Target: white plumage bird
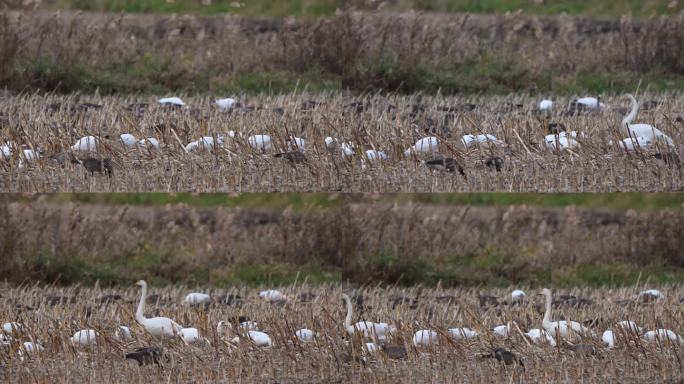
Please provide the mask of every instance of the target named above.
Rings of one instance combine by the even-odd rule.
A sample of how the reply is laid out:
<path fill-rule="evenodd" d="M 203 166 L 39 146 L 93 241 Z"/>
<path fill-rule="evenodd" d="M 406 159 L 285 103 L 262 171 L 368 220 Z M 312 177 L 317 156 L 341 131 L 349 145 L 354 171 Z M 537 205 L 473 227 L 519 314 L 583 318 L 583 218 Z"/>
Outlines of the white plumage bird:
<path fill-rule="evenodd" d="M 72 344 L 83 346 L 93 345 L 97 345 L 97 332 L 92 329 L 83 329 L 85 330 L 80 330 L 75 333 L 70 339 Z"/>
<path fill-rule="evenodd" d="M 352 144 L 345 142 L 339 143 L 339 141 L 331 137 L 326 137 L 324 141 L 327 149 L 332 149 L 340 147 L 341 152 L 344 157 L 351 157 L 354 153 L 354 148 Z"/>
<path fill-rule="evenodd" d="M 644 150 L 652 146 L 654 142 L 650 139 L 645 137 L 629 137 L 617 142 L 621 149 L 628 153 L 633 153 L 640 149 Z M 610 140 L 609 145 L 611 145 L 614 143 Z"/>
<path fill-rule="evenodd" d="M 158 150 L 160 149 L 160 145 L 159 140 L 153 137 L 148 137 L 150 138 L 145 138 L 138 141 L 137 143 L 139 147 L 144 148 L 150 148 Z"/>
<path fill-rule="evenodd" d="M 583 335 L 590 333 L 588 329 L 578 322 L 565 320 L 552 322 L 551 320 L 552 316 L 552 296 L 551 292 L 548 288 L 544 288 L 541 293 L 545 296 L 546 304 L 546 309 L 543 321 L 543 327 L 547 333 L 555 337 L 557 336 L 563 339 L 567 339 L 576 334 Z"/>
<path fill-rule="evenodd" d="M 488 147 L 494 145 L 499 146 L 504 144 L 493 135 L 489 134 L 480 134 L 476 135 L 469 134 L 462 136 L 461 141 L 465 148 L 470 148 L 478 146 Z"/>
<path fill-rule="evenodd" d="M 7 322 L 2 324 L 2 331 L 6 334 L 10 335 L 17 331 L 21 331 L 23 329 L 23 325 L 21 323 L 15 322 Z"/>
<path fill-rule="evenodd" d="M 250 340 L 256 345 L 260 347 L 272 347 L 272 341 L 270 337 L 266 333 L 258 331 L 248 331 L 245 336 Z M 236 344 L 240 343 L 239 342 L 239 337 L 235 337 L 230 341 Z"/>
<path fill-rule="evenodd" d="M 583 97 L 576 100 L 577 103 L 582 105 L 590 109 L 600 109 L 604 108 L 604 104 L 600 102 L 597 98 L 593 97 Z"/>
<path fill-rule="evenodd" d="M 166 104 L 178 106 L 185 106 L 186 104 L 178 97 L 168 97 L 166 98 L 162 98 L 157 101 L 161 104 Z"/>
<path fill-rule="evenodd" d="M 567 132 L 563 131 L 558 134 L 550 134 L 545 136 L 544 141 L 547 149 L 556 149 L 557 147 L 562 150 L 568 149 L 572 149 L 580 147 L 580 143 L 576 139 L 577 135 L 576 131 Z"/>
<path fill-rule="evenodd" d="M 508 338 L 510 335 L 511 331 L 511 327 L 510 323 L 508 323 L 504 325 L 499 325 L 492 328 L 492 333 L 497 336 L 503 338 Z"/>
<path fill-rule="evenodd" d="M 176 336 L 182 327 L 174 321 L 166 317 L 144 318 L 144 308 L 147 291 L 147 284 L 144 280 L 140 280 L 136 284 L 141 287 L 141 298 L 136 313 L 136 321 L 144 327 L 146 331 L 154 337 L 161 339 L 170 339 Z"/>
<path fill-rule="evenodd" d="M 297 337 L 300 341 L 305 343 L 314 342 L 316 337 L 317 336 L 315 332 L 309 329 L 300 329 L 295 332 L 296 337 Z"/>
<path fill-rule="evenodd" d="M 534 343 L 537 344 L 549 344 L 552 346 L 556 346 L 556 342 L 554 337 L 553 337 L 547 332 L 543 329 L 531 329 L 524 334 Z"/>
<path fill-rule="evenodd" d="M 268 151 L 272 149 L 272 141 L 270 135 L 253 135 L 248 137 L 248 142 L 251 147 L 255 150 L 264 151 Z"/>
<path fill-rule="evenodd" d="M 199 330 L 196 328 L 188 327 L 190 328 L 182 328 L 178 333 L 182 340 L 186 345 L 201 343 L 205 343 L 209 344 L 208 340 L 200 335 Z"/>
<path fill-rule="evenodd" d="M 270 290 L 259 291 L 258 296 L 267 301 L 278 301 L 287 300 L 287 297 L 281 292 L 277 290 L 269 289 Z"/>
<path fill-rule="evenodd" d="M 184 302 L 187 304 L 200 304 L 207 303 L 211 301 L 211 299 L 210 295 L 205 293 L 193 292 L 194 293 L 190 293 L 185 297 Z"/>
<path fill-rule="evenodd" d="M 664 143 L 670 147 L 674 147 L 674 143 L 672 139 L 657 128 L 648 124 L 630 124 L 636 118 L 639 108 L 639 104 L 633 95 L 629 94 L 626 96 L 630 99 L 631 105 L 631 111 L 622 119 L 622 128 L 629 137 L 643 137 L 654 142 L 660 142 Z"/>
<path fill-rule="evenodd" d="M 4 160 L 8 160 L 11 158 L 12 154 L 17 146 L 16 147 L 16 143 L 12 142 L 6 142 L 6 143 L 1 146 L 0 145 L 0 150 L 2 157 Z"/>
<path fill-rule="evenodd" d="M 365 151 L 365 155 L 368 160 L 371 161 L 379 161 L 386 160 L 389 158 L 387 154 L 385 152 L 372 149 Z"/>
<path fill-rule="evenodd" d="M 479 335 L 478 332 L 469 328 L 461 327 L 455 328 L 449 328 L 448 331 L 454 340 L 467 340 L 476 338 Z"/>
<path fill-rule="evenodd" d="M 217 99 L 215 102 L 215 105 L 224 110 L 231 109 L 235 106 L 237 102 L 235 99 L 231 98 L 225 98 L 221 99 Z"/>
<path fill-rule="evenodd" d="M 643 338 L 648 341 L 653 342 L 663 342 L 667 341 L 674 342 L 678 344 L 682 344 L 682 340 L 679 335 L 678 335 L 673 331 L 669 329 L 656 329 L 658 330 L 649 331 L 644 333 Z"/>
<path fill-rule="evenodd" d="M 97 147 L 99 140 L 96 136 L 86 136 L 77 140 L 74 145 L 71 146 L 71 150 L 79 152 L 97 152 Z"/>
<path fill-rule="evenodd" d="M 377 323 L 368 321 L 360 321 L 354 324 L 351 323 L 353 314 L 353 308 L 349 296 L 342 293 L 342 297 L 345 302 L 347 309 L 344 325 L 348 334 L 352 335 L 357 332 L 361 333 L 364 338 L 370 338 L 377 340 L 384 341 L 392 333 L 396 332 L 396 328 L 387 323 L 381 322 Z"/>
<path fill-rule="evenodd" d="M 526 295 L 526 293 L 522 290 L 518 289 L 511 291 L 511 299 L 515 302 L 521 301 L 525 299 Z"/>
<path fill-rule="evenodd" d="M 404 152 L 404 156 L 408 157 L 414 154 L 418 155 L 436 153 L 439 149 L 439 138 L 432 136 L 419 139 L 413 146 L 409 148 Z"/>
<path fill-rule="evenodd" d="M 611 330 L 606 330 L 602 335 L 601 339 L 603 343 L 607 348 L 611 349 L 615 347 L 615 335 L 613 331 Z"/>
<path fill-rule="evenodd" d="M 120 341 L 129 341 L 133 339 L 131 332 L 129 327 L 123 325 L 119 325 L 115 331 L 115 339 L 119 340 Z"/>
<path fill-rule="evenodd" d="M 124 147 L 129 148 L 135 148 L 138 142 L 138 141 L 135 136 L 129 133 L 125 133 L 120 135 L 120 140 L 124 146 Z"/>
<path fill-rule="evenodd" d="M 542 111 L 549 111 L 551 110 L 553 106 L 553 102 L 551 100 L 545 99 L 546 100 L 542 100 L 539 104 L 539 109 Z"/>
<path fill-rule="evenodd" d="M 438 335 L 437 331 L 431 330 L 417 330 L 414 334 L 412 341 L 415 347 L 428 347 L 439 344 Z"/>

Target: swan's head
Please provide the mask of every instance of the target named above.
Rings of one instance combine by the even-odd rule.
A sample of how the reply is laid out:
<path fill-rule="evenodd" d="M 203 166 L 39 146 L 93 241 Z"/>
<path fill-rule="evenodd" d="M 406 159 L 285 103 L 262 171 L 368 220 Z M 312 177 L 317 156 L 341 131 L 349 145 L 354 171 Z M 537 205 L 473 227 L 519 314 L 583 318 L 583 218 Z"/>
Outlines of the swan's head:
<path fill-rule="evenodd" d="M 136 282 L 136 286 L 137 285 L 141 287 L 146 287 L 147 284 L 146 283 L 144 280 L 140 280 Z"/>
<path fill-rule="evenodd" d="M 342 296 L 343 303 L 351 302 L 351 301 L 348 295 L 344 293 L 342 293 L 341 298 Z"/>
<path fill-rule="evenodd" d="M 626 94 L 625 97 L 629 99 L 631 101 L 635 103 L 637 102 L 635 98 L 632 94 Z"/>
<path fill-rule="evenodd" d="M 232 328 L 229 323 L 227 323 L 224 321 L 219 321 L 216 329 L 219 336 L 223 336 L 229 328 Z"/>
<path fill-rule="evenodd" d="M 545 296 L 551 296 L 551 292 L 550 289 L 546 288 L 544 288 L 543 290 L 542 288 L 541 294 Z"/>

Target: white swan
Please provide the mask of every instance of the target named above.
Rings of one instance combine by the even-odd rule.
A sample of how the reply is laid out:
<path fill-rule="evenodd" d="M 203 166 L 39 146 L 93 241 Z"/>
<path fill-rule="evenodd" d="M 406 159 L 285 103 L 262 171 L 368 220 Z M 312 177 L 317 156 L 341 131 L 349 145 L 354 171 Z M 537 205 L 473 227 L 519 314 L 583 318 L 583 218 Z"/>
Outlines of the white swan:
<path fill-rule="evenodd" d="M 375 149 L 372 149 L 365 151 L 365 157 L 370 161 L 386 160 L 389 158 L 387 154 L 383 151 L 373 150 Z"/>
<path fill-rule="evenodd" d="M 19 352 L 21 356 L 23 351 L 24 352 L 28 355 L 44 351 L 45 349 L 41 344 L 36 342 L 36 343 L 29 341 L 22 343 L 22 350 L 19 351 Z"/>
<path fill-rule="evenodd" d="M 550 134 L 545 136 L 544 141 L 547 149 L 556 149 L 557 147 L 562 150 L 569 149 L 577 148 L 581 147 L 580 143 L 576 139 L 577 135 L 576 131 L 567 132 L 563 131 L 558 134 Z"/>
<path fill-rule="evenodd" d="M 419 330 L 415 332 L 412 340 L 414 347 L 427 347 L 439 344 L 438 335 L 437 331 L 431 330 Z"/>
<path fill-rule="evenodd" d="M 200 304 L 207 303 L 211 301 L 211 299 L 210 295 L 205 293 L 193 292 L 194 293 L 190 293 L 185 297 L 184 302 L 187 304 Z"/>
<path fill-rule="evenodd" d="M 615 335 L 613 331 L 611 330 L 606 330 L 602 335 L 601 339 L 603 343 L 606 347 L 610 349 L 614 348 L 615 344 Z"/>
<path fill-rule="evenodd" d="M 118 326 L 115 332 L 115 339 L 122 341 L 129 341 L 133 339 L 131 332 L 129 327 L 123 325 L 119 325 L 121 326 Z"/>
<path fill-rule="evenodd" d="M 217 99 L 214 104 L 221 109 L 227 110 L 225 109 L 231 109 L 235 106 L 237 102 L 235 99 L 231 98 L 225 98 L 221 99 Z"/>
<path fill-rule="evenodd" d="M 254 150 L 267 151 L 272 149 L 272 141 L 270 135 L 253 135 L 248 137 L 248 143 Z"/>
<path fill-rule="evenodd" d="M 479 335 L 478 332 L 473 330 L 469 328 L 461 327 L 451 328 L 447 330 L 451 335 L 454 340 L 466 340 L 475 338 Z"/>
<path fill-rule="evenodd" d="M 465 148 L 471 148 L 477 146 L 488 147 L 492 145 L 496 146 L 500 146 L 504 144 L 503 142 L 497 139 L 494 135 L 488 134 L 480 134 L 476 135 L 469 134 L 462 136 L 461 141 Z"/>
<path fill-rule="evenodd" d="M 260 347 L 272 347 L 272 341 L 270 337 L 266 333 L 258 331 L 248 331 L 245 335 L 256 345 Z M 235 344 L 239 344 L 240 340 L 239 335 L 231 339 L 231 343 Z"/>
<path fill-rule="evenodd" d="M 208 340 L 200 335 L 198 328 L 188 327 L 190 328 L 182 328 L 178 333 L 184 343 L 187 345 L 199 343 L 205 343 L 210 344 Z"/>
<path fill-rule="evenodd" d="M 159 140 L 153 137 L 149 137 L 139 140 L 137 143 L 138 146 L 142 148 L 150 148 L 158 150 L 160 149 L 160 145 Z"/>
<path fill-rule="evenodd" d="M 23 149 L 23 157 L 26 161 L 27 163 L 32 164 L 36 159 L 40 158 L 40 154 L 37 152 L 31 149 Z"/>
<path fill-rule="evenodd" d="M 352 144 L 345 142 L 339 143 L 338 139 L 334 139 L 331 137 L 326 137 L 324 141 L 327 149 L 333 149 L 339 146 L 341 152 L 344 157 L 351 157 L 354 153 L 354 148 Z"/>
<path fill-rule="evenodd" d="M 303 138 L 296 137 L 292 136 L 294 137 L 291 137 L 288 143 L 288 150 L 291 151 L 305 151 L 306 146 L 306 142 Z"/>
<path fill-rule="evenodd" d="M 168 97 L 167 98 L 163 98 L 158 100 L 159 104 L 168 104 L 178 106 L 182 106 L 187 105 L 178 97 Z"/>
<path fill-rule="evenodd" d="M 366 342 L 364 346 L 365 346 L 365 350 L 369 353 L 371 353 L 371 354 L 376 352 L 380 349 L 376 343 L 372 342 Z"/>
<path fill-rule="evenodd" d="M 413 154 L 419 155 L 424 154 L 429 154 L 438 152 L 439 146 L 439 138 L 432 136 L 419 139 L 413 146 L 409 148 L 404 152 L 404 156 L 407 157 L 411 156 Z"/>
<path fill-rule="evenodd" d="M 92 136 L 86 136 L 77 140 L 74 145 L 70 146 L 72 151 L 85 152 L 97 152 L 97 145 L 99 141 L 98 137 Z"/>
<path fill-rule="evenodd" d="M 501 325 L 496 326 L 492 328 L 492 331 L 496 336 L 504 338 L 508 338 L 510 336 L 511 332 L 511 324 L 509 321 L 507 324 Z"/>
<path fill-rule="evenodd" d="M 304 328 L 306 329 L 300 329 L 295 332 L 296 337 L 302 342 L 309 343 L 309 342 L 313 342 L 317 336 L 317 335 L 314 331 Z"/>
<path fill-rule="evenodd" d="M 576 100 L 576 103 L 583 105 L 588 108 L 591 109 L 600 109 L 604 108 L 604 104 L 599 102 L 598 98 L 592 97 L 583 97 Z"/>
<path fill-rule="evenodd" d="M 365 338 L 370 338 L 382 341 L 386 339 L 389 334 L 396 332 L 396 328 L 386 323 L 378 323 L 366 321 L 360 321 L 355 324 L 351 323 L 353 310 L 351 301 L 348 295 L 342 293 L 342 297 L 345 302 L 347 309 L 344 325 L 348 334 L 352 335 L 356 332 L 362 333 Z"/>
<path fill-rule="evenodd" d="M 135 283 L 142 288 L 140 301 L 136 313 L 136 321 L 144 327 L 146 331 L 154 337 L 162 339 L 169 339 L 174 337 L 181 331 L 182 327 L 174 321 L 166 317 L 144 318 L 144 308 L 147 291 L 147 284 L 143 279 Z"/>
<path fill-rule="evenodd" d="M 14 333 L 16 331 L 20 331 L 23 329 L 23 325 L 21 323 L 15 322 L 7 322 L 2 324 L 2 331 L 6 334 L 10 335 Z"/>
<path fill-rule="evenodd" d="M 654 126 L 647 124 L 630 124 L 636 118 L 639 108 L 639 104 L 632 94 L 627 94 L 627 96 L 630 100 L 631 104 L 631 111 L 622 119 L 622 127 L 623 129 L 629 137 L 643 137 L 655 142 L 664 142 L 670 147 L 674 147 L 674 143 L 672 139 Z"/>
<path fill-rule="evenodd" d="M 582 335 L 589 333 L 589 330 L 580 323 L 572 321 L 559 321 L 553 322 L 551 321 L 552 313 L 552 297 L 551 292 L 548 288 L 544 288 L 542 292 L 546 300 L 546 309 L 543 321 L 543 327 L 546 331 L 548 333 L 555 337 L 558 336 L 563 339 L 569 338 L 573 333 Z"/>
<path fill-rule="evenodd" d="M 537 344 L 541 344 L 546 343 L 552 346 L 556 346 L 556 342 L 554 338 L 547 332 L 543 329 L 531 329 L 524 334 L 534 343 Z"/>
<path fill-rule="evenodd" d="M 648 289 L 650 290 L 646 290 L 639 292 L 638 297 L 639 299 L 646 300 L 657 300 L 664 299 L 664 294 L 660 291 L 656 289 Z"/>
<path fill-rule="evenodd" d="M 278 301 L 287 300 L 287 297 L 281 292 L 277 290 L 270 289 L 268 290 L 260 291 L 258 295 L 263 299 L 267 301 Z"/>
<path fill-rule="evenodd" d="M 75 333 L 70 339 L 72 344 L 81 345 L 81 346 L 96 345 L 97 343 L 97 332 L 92 329 L 83 329 L 85 330 L 80 330 Z"/>
<path fill-rule="evenodd" d="M 667 329 L 657 329 L 657 330 L 645 332 L 643 336 L 647 341 L 654 342 L 661 341 L 659 342 L 670 341 L 675 342 L 681 344 L 684 340 L 678 335 L 674 331 Z"/>
<path fill-rule="evenodd" d="M 127 133 L 125 133 L 120 135 L 120 140 L 125 147 L 128 148 L 135 148 L 138 142 L 135 136 L 131 134 Z"/>
<path fill-rule="evenodd" d="M 552 107 L 553 107 L 553 103 L 551 100 L 545 99 L 546 100 L 542 100 L 539 104 L 539 110 L 544 111 L 551 111 Z"/>
<path fill-rule="evenodd" d="M 644 137 L 629 137 L 617 142 L 618 144 L 626 153 L 633 153 L 637 151 L 637 148 L 643 149 L 647 149 L 653 145 L 653 141 L 651 139 Z M 609 145 L 613 145 L 612 139 L 609 143 Z"/>
<path fill-rule="evenodd" d="M 514 302 L 518 302 L 524 300 L 526 296 L 526 293 L 522 290 L 518 289 L 511 291 L 511 298 Z"/>
<path fill-rule="evenodd" d="M 0 147 L 0 151 L 3 159 L 8 160 L 10 159 L 13 152 L 16 147 L 16 143 L 9 141 L 11 142 L 7 142 L 1 146 Z"/>
<path fill-rule="evenodd" d="M 637 325 L 635 321 L 629 320 L 618 321 L 617 325 L 625 330 L 634 333 L 639 334 L 639 335 L 643 333 L 643 329 Z"/>
<path fill-rule="evenodd" d="M 254 321 L 246 321 L 240 322 L 239 326 L 242 330 L 249 331 L 254 330 L 258 330 L 258 323 Z M 225 334 L 228 329 L 232 329 L 232 325 L 224 321 L 219 321 L 217 325 L 217 332 L 221 335 Z"/>

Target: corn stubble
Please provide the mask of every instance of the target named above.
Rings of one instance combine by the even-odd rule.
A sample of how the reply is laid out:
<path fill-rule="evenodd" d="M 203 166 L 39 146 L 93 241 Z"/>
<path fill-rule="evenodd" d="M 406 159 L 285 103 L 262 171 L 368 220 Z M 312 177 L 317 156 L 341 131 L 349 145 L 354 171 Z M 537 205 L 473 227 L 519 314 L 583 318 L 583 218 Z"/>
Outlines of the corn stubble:
<path fill-rule="evenodd" d="M 344 342 L 344 308 L 340 300 L 340 286 L 311 287 L 305 284 L 286 287 L 282 290 L 291 300 L 282 307 L 260 300 L 252 289 L 236 288 L 229 291 L 209 290 L 215 300 L 226 293 L 242 295 L 242 307 L 233 307 L 215 301 L 207 307 L 191 307 L 179 304 L 189 288 L 181 286 L 152 289 L 157 299 L 148 299 L 147 312 L 170 317 L 187 326 L 196 326 L 212 345 L 189 346 L 173 341 L 165 343 L 162 365 L 139 366 L 124 359 L 124 354 L 142 346 L 159 345 L 136 324 L 133 315 L 140 292 L 134 289 L 65 288 L 3 287 L 0 318 L 19 320 L 25 326 L 16 339 L 41 341 L 46 351 L 19 358 L 17 342 L 0 349 L 2 365 L 0 377 L 11 382 L 81 381 L 98 382 L 200 381 L 221 382 L 323 382 L 356 380 L 386 383 L 403 382 L 564 382 L 616 380 L 623 382 L 670 381 L 681 377 L 680 347 L 667 342 L 649 343 L 633 338 L 611 350 L 602 347 L 599 340 L 586 339 L 582 342 L 596 346 L 597 355 L 574 353 L 567 346 L 553 347 L 530 344 L 515 327 L 510 339 L 498 339 L 488 331 L 488 327 L 515 320 L 520 331 L 541 327 L 540 300 L 530 298 L 520 305 L 501 304 L 482 308 L 478 300 L 479 291 L 464 289 L 358 289 L 355 294 L 364 296 L 362 319 L 391 322 L 399 329 L 388 345 L 406 347 L 406 359 L 393 359 L 381 351 L 371 355 L 361 352 L 361 340 L 354 340 L 350 346 Z M 669 296 L 663 301 L 619 306 L 615 300 L 636 297 L 634 288 L 618 289 L 575 290 L 564 293 L 593 298 L 594 304 L 580 308 L 561 306 L 556 313 L 577 321 L 596 320 L 594 328 L 599 334 L 619 320 L 630 319 L 647 328 L 668 327 L 681 333 L 682 305 L 677 301 L 684 293 L 677 287 L 663 287 Z M 248 316 L 273 338 L 274 348 L 259 348 L 244 341 L 238 346 L 232 346 L 215 332 L 216 322 L 239 315 Z M 410 342 L 415 330 L 434 328 L 440 333 L 440 345 L 427 349 L 415 349 Z M 68 339 L 78 328 L 94 328 L 100 333 L 97 346 L 74 348 Z M 481 358 L 496 347 L 508 348 L 523 362 L 524 366 L 504 365 L 493 359 Z M 447 340 L 446 327 L 467 326 L 482 334 L 478 339 L 466 341 Z M 304 327 L 320 332 L 315 343 L 300 343 L 294 336 L 294 331 Z M 128 343 L 114 339 L 114 329 L 123 323 L 131 327 L 134 339 Z M 499 297 L 502 302 L 508 298 L 510 290 L 491 290 L 486 293 Z M 314 293 L 314 299 L 301 302 L 302 293 Z M 393 298 L 407 298 L 406 303 L 393 306 Z M 452 296 L 451 302 L 437 299 Z"/>
<path fill-rule="evenodd" d="M 618 142 L 626 136 L 620 129 L 622 99 L 610 97 L 601 100 L 611 106 L 601 113 L 583 113 L 577 116 L 565 115 L 570 99 L 556 99 L 556 110 L 549 119 L 533 114 L 537 100 L 524 96 L 464 98 L 447 97 L 370 95 L 354 97 L 346 94 L 296 94 L 254 97 L 242 102 L 259 109 L 223 111 L 215 108 L 210 98 L 184 97 L 192 108 L 174 109 L 157 105 L 154 100 L 128 97 L 39 96 L 19 96 L 0 99 L 2 139 L 43 151 L 43 157 L 33 165 L 18 167 L 18 158 L 0 163 L 0 188 L 5 191 L 28 192 L 53 191 L 226 191 L 354 191 L 392 192 L 399 191 L 520 191 L 543 192 L 585 191 L 679 191 L 683 186 L 678 152 L 684 142 L 683 125 L 684 98 L 674 94 L 641 95 L 641 100 L 655 100 L 657 107 L 641 111 L 638 120 L 658 127 L 672 137 L 677 148 L 673 154 L 663 147 L 626 154 L 608 141 Z M 93 134 L 101 138 L 97 156 L 112 159 L 114 178 L 91 175 L 75 164 L 60 165 L 47 157 L 68 150 L 78 138 Z M 430 160 L 435 156 L 404 156 L 404 150 L 426 135 L 440 137 L 440 154 L 454 158 L 463 166 L 466 176 L 428 169 L 420 160 Z M 548 132 L 548 122 L 560 123 L 587 136 L 577 137 L 582 149 L 567 151 L 540 149 L 540 143 Z M 239 134 L 211 152 L 186 153 L 183 146 L 203 136 L 217 137 L 233 130 Z M 462 134 L 492 133 L 505 145 L 467 149 L 459 142 Z M 131 133 L 138 138 L 155 137 L 162 143 L 159 151 L 141 148 L 126 150 L 118 139 L 120 133 Z M 274 154 L 291 150 L 286 140 L 293 136 L 306 139 L 305 160 L 289 161 L 288 157 L 276 158 Z M 265 153 L 252 149 L 246 138 L 255 134 L 270 134 L 275 148 Z M 326 149 L 324 140 L 328 135 L 355 146 L 355 155 L 345 159 L 339 150 Z M 384 150 L 390 159 L 380 162 L 367 161 L 363 154 L 366 149 Z M 144 113 L 126 110 L 128 104 L 141 101 L 150 102 Z M 500 173 L 484 164 L 494 155 L 504 160 Z M 655 150 L 667 153 L 674 160 L 666 162 L 653 156 Z M 103 105 L 101 109 L 76 108 L 85 101 Z M 476 105 L 473 111 L 462 110 L 468 103 Z M 312 108 L 312 99 L 321 103 Z"/>

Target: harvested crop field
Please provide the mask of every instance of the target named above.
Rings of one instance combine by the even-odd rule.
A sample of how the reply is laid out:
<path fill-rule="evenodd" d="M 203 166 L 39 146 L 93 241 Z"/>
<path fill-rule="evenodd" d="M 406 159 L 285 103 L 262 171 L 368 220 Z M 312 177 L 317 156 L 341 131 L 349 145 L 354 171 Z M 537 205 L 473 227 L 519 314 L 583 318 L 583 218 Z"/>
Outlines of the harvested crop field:
<path fill-rule="evenodd" d="M 652 124 L 672 139 L 670 145 L 657 139 L 647 144 L 634 142 L 632 151 L 623 150 L 627 135 L 620 122 L 629 109 L 629 100 L 620 96 L 599 97 L 604 108 L 593 111 L 577 107 L 572 98 L 555 98 L 552 113 L 538 111 L 539 100 L 525 95 L 470 97 L 353 95 L 341 93 L 311 95 L 305 92 L 278 96 L 246 97 L 227 110 L 216 107 L 212 98 L 183 96 L 185 107 L 159 105 L 156 98 L 83 96 L 13 96 L 0 99 L 0 142 L 4 143 L 0 174 L 0 190 L 23 192 L 86 191 L 224 191 L 341 191 L 345 192 L 450 191 L 527 191 L 531 192 L 600 191 L 682 191 L 683 185 L 679 152 L 684 144 L 684 98 L 679 94 L 640 94 L 641 106 L 635 122 Z M 481 144 L 466 143 L 465 135 L 490 135 Z M 150 142 L 136 142 L 149 137 L 158 141 L 158 148 Z M 82 160 L 93 157 L 91 165 Z M 96 162 L 107 157 L 107 164 Z"/>
<path fill-rule="evenodd" d="M 676 382 L 683 377 L 680 360 L 682 351 L 678 340 L 647 341 L 651 330 L 667 328 L 682 334 L 682 289 L 669 286 L 661 287 L 659 300 L 638 296 L 641 286 L 621 289 L 580 289 L 554 292 L 553 317 L 576 320 L 588 327 L 587 335 L 553 345 L 532 343 L 523 333 L 542 328 L 543 298 L 535 295 L 538 289 L 524 288 L 528 295 L 518 303 L 511 299 L 511 289 L 440 289 L 353 288 L 348 286 L 312 286 L 298 284 L 278 289 L 287 299 L 267 301 L 256 294 L 260 291 L 238 287 L 229 290 L 199 289 L 211 295 L 211 302 L 193 306 L 182 303 L 192 289 L 182 286 L 149 288 L 145 316 L 167 316 L 186 327 L 193 327 L 207 340 L 186 344 L 175 338 L 162 343 L 148 334 L 133 317 L 141 294 L 137 287 L 108 288 L 3 286 L 1 292 L 0 321 L 16 323 L 0 349 L 0 377 L 9 382 L 132 382 L 191 381 L 214 382 L 377 382 L 381 383 L 478 382 L 597 382 L 601 381 L 638 382 Z M 342 291 L 352 296 L 353 321 L 384 321 L 396 328 L 376 344 L 377 351 L 357 332 L 352 338 L 344 330 L 345 307 L 341 299 Z M 217 333 L 217 322 L 245 316 L 270 338 L 271 347 L 258 346 L 240 330 L 237 343 L 233 332 Z M 160 346 L 159 364 L 141 365 L 123 356 L 138 347 Z M 414 347 L 414 332 L 434 330 L 429 346 Z M 501 361 L 486 357 L 496 348 L 504 348 L 515 355 Z M 72 338 L 76 331 L 90 329 L 96 332 L 95 345 L 85 345 L 94 339 Z M 305 327 L 315 333 L 313 341 L 305 342 L 297 338 L 294 332 Z M 610 349 L 601 341 L 604 330 L 613 329 L 616 344 Z M 489 327 L 511 323 L 509 336 L 496 336 Z M 643 329 L 641 333 L 617 326 L 618 321 L 630 319 Z M 466 327 L 479 334 L 474 338 L 458 339 L 461 334 L 453 327 Z M 130 327 L 131 339 L 114 333 L 121 324 Z M 34 352 L 27 352 L 25 342 L 34 342 Z"/>

